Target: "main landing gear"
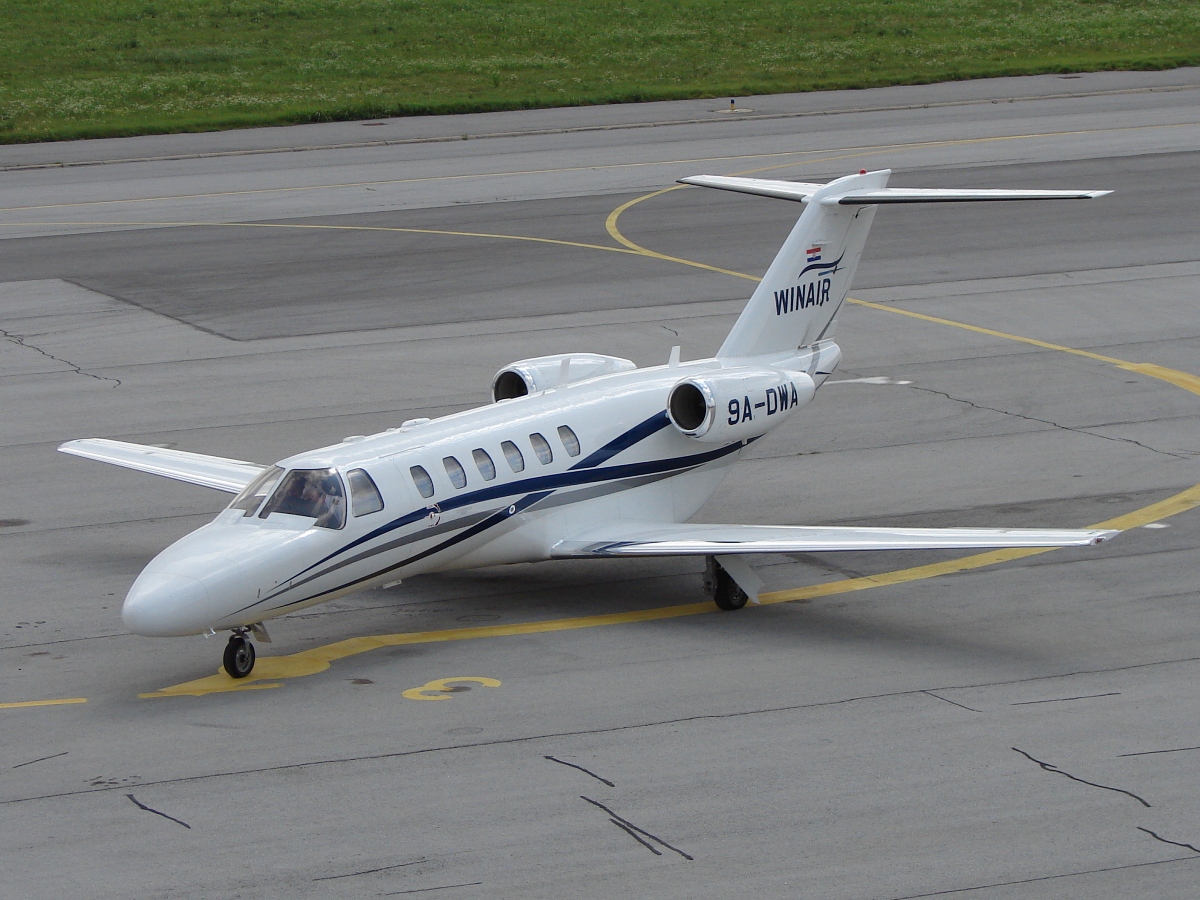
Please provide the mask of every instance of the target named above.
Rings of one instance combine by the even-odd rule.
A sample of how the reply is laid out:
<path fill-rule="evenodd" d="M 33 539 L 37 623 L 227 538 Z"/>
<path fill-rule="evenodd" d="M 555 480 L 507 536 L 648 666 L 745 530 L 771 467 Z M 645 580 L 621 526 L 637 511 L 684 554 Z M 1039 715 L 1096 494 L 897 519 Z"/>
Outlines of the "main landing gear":
<path fill-rule="evenodd" d="M 226 646 L 223 657 L 224 670 L 234 679 L 244 678 L 250 674 L 255 664 L 256 654 L 254 646 L 244 628 L 234 630 Z"/>
<path fill-rule="evenodd" d="M 720 563 L 712 556 L 707 556 L 706 561 L 706 569 L 704 583 L 705 592 L 712 596 L 714 601 L 719 608 L 726 611 L 733 611 L 743 608 L 749 600 L 747 593 L 743 591 Z"/>

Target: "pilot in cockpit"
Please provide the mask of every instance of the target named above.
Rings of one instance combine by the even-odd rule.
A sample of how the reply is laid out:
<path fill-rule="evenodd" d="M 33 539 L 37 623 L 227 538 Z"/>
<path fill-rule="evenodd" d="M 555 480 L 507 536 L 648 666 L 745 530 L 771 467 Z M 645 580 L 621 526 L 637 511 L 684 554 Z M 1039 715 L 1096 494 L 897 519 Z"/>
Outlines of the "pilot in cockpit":
<path fill-rule="evenodd" d="M 276 512 L 314 519 L 317 527 L 340 529 L 345 523 L 345 501 L 340 479 L 333 469 L 318 470 L 294 470 L 288 474 L 272 498 L 258 515 L 263 519 Z"/>
<path fill-rule="evenodd" d="M 309 504 L 309 513 L 315 520 L 315 526 L 336 529 L 343 525 L 345 505 L 340 483 L 336 475 L 313 471 L 309 473 L 302 496 Z"/>

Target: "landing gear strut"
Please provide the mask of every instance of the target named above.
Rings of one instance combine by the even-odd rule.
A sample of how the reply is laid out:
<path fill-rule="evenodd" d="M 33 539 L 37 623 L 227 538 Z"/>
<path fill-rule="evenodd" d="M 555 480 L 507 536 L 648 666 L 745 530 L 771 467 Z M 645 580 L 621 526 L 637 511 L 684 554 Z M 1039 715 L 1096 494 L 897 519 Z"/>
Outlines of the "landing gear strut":
<path fill-rule="evenodd" d="M 256 655 L 254 646 L 247 635 L 245 629 L 236 629 L 230 638 L 226 646 L 223 657 L 224 670 L 234 679 L 244 678 L 250 674 L 254 667 Z"/>
<path fill-rule="evenodd" d="M 746 594 L 713 556 L 707 556 L 706 561 L 706 569 L 704 583 L 705 592 L 712 596 L 714 601 L 719 608 L 726 611 L 732 611 L 740 609 L 745 606 L 749 598 Z"/>

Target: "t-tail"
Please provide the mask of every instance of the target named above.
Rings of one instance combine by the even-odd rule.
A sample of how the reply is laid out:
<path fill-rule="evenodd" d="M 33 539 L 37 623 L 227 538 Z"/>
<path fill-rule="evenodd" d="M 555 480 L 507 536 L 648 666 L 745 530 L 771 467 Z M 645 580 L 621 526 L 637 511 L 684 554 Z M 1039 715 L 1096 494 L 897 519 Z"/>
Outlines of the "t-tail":
<path fill-rule="evenodd" d="M 878 206 L 891 203 L 950 202 L 993 200 L 1094 199 L 1111 191 L 983 190 L 887 188 L 890 169 L 842 177 L 826 184 L 779 181 L 750 178 L 700 175 L 681 179 L 683 183 L 800 202 L 807 205 L 717 354 L 719 358 L 754 357 L 791 352 L 832 336 L 836 318 L 846 298 Z"/>

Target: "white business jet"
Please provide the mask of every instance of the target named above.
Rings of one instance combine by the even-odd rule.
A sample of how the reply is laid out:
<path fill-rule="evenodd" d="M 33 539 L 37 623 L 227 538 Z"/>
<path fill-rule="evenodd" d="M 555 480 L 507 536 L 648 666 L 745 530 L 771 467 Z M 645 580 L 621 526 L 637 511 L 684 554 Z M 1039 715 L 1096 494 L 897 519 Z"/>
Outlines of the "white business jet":
<path fill-rule="evenodd" d="M 233 679 L 248 676 L 256 660 L 251 635 L 269 642 L 264 620 L 423 573 L 561 558 L 703 555 L 707 562 L 706 588 L 719 608 L 732 611 L 757 598 L 762 583 L 743 559 L 744 554 L 862 550 L 1069 546 L 1100 543 L 1116 531 L 959 528 L 897 528 L 687 524 L 747 448 L 808 404 L 842 357 L 831 336 L 878 206 L 893 203 L 1097 198 L 1108 191 L 955 190 L 887 188 L 889 170 L 849 175 L 824 185 L 709 175 L 682 179 L 683 183 L 801 202 L 806 208 L 715 357 L 683 363 L 674 347 L 668 364 L 640 369 L 630 360 L 588 353 L 566 353 L 517 361 L 498 372 L 492 383 L 493 404 L 434 419 L 414 419 L 383 432 L 292 456 L 272 466 L 102 439 L 71 440 L 60 451 L 236 494 L 228 509 L 154 558 L 133 584 L 122 606 L 123 623 L 139 636 L 183 636 L 232 629 L 223 665 Z"/>

